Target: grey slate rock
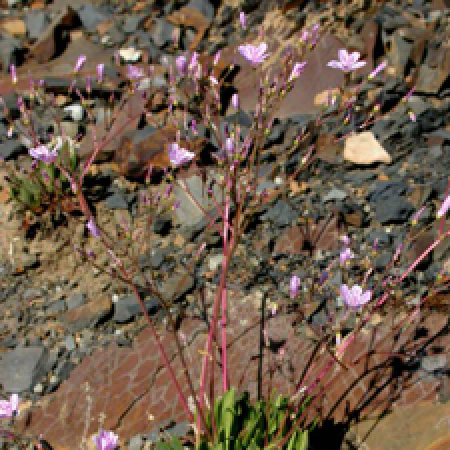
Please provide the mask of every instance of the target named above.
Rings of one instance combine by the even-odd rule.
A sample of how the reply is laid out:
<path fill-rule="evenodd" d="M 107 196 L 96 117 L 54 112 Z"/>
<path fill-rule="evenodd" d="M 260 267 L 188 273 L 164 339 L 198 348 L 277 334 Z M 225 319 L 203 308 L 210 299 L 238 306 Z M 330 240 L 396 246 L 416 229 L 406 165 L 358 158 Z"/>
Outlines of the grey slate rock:
<path fill-rule="evenodd" d="M 276 226 L 281 227 L 287 226 L 291 224 L 293 220 L 298 217 L 298 213 L 286 202 L 282 200 L 278 200 L 275 205 L 271 206 L 265 214 L 263 214 L 261 218 L 263 221 L 268 220 L 273 221 Z"/>
<path fill-rule="evenodd" d="M 407 221 L 415 211 L 412 205 L 401 197 L 395 196 L 391 196 L 393 197 L 383 199 L 378 202 L 375 207 L 376 212 L 375 215 L 375 219 L 383 225 L 399 223 L 403 223 Z"/>
<path fill-rule="evenodd" d="M 0 158 L 3 158 L 5 160 L 15 159 L 18 155 L 27 153 L 27 149 L 19 140 L 13 139 L 7 139 L 0 143 Z"/>
<path fill-rule="evenodd" d="M 18 347 L 7 353 L 2 354 L 0 358 L 0 383 L 3 387 L 4 391 L 8 393 L 20 393 L 31 389 L 45 374 L 43 370 L 45 368 L 48 357 L 48 350 L 44 347 Z"/>
<path fill-rule="evenodd" d="M 66 309 L 66 304 L 64 300 L 63 299 L 59 299 L 48 306 L 46 310 L 46 313 L 50 315 L 57 314 L 64 312 Z"/>
<path fill-rule="evenodd" d="M 78 15 L 80 19 L 85 30 L 90 33 L 96 33 L 96 26 L 101 23 L 104 22 L 110 18 L 110 14 L 104 12 L 99 8 L 95 6 L 91 3 L 85 3 L 78 11 Z"/>
<path fill-rule="evenodd" d="M 343 200 L 348 196 L 346 192 L 336 188 L 334 188 L 326 194 L 323 199 L 323 202 L 326 203 L 330 201 L 337 200 Z"/>
<path fill-rule="evenodd" d="M 48 16 L 47 12 L 43 11 L 32 11 L 26 15 L 25 20 L 27 30 L 27 34 L 29 38 L 34 39 L 38 39 L 46 29 L 50 22 L 49 16 Z"/>
<path fill-rule="evenodd" d="M 122 29 L 125 33 L 130 34 L 135 32 L 146 18 L 146 15 L 127 15 L 122 26 Z"/>
<path fill-rule="evenodd" d="M 168 45 L 169 45 L 172 40 L 172 35 L 174 26 L 168 22 L 163 18 L 154 19 L 156 20 L 150 31 L 150 34 L 156 46 L 162 49 Z"/>
<path fill-rule="evenodd" d="M 214 19 L 214 8 L 212 4 L 207 0 L 192 0 L 188 3 L 187 7 L 198 10 L 202 15 L 210 20 Z"/>
<path fill-rule="evenodd" d="M 141 269 L 151 268 L 154 269 L 159 269 L 164 261 L 165 256 L 165 252 L 159 248 L 154 248 L 151 252 L 140 255 L 138 259 L 138 264 Z"/>
<path fill-rule="evenodd" d="M 14 64 L 17 66 L 21 60 L 21 56 L 23 52 L 21 46 L 20 41 L 7 35 L 1 34 L 0 32 L 0 65 L 3 71 L 5 72 L 9 71 L 10 64 Z"/>
<path fill-rule="evenodd" d="M 385 199 L 388 199 L 393 196 L 401 196 L 405 194 L 408 190 L 408 186 L 405 182 L 401 181 L 377 181 L 373 186 L 370 192 L 367 196 L 367 200 L 372 203 L 375 203 Z"/>
<path fill-rule="evenodd" d="M 201 228 L 206 226 L 208 220 L 205 216 L 202 211 L 184 190 L 179 181 L 177 181 L 174 186 L 173 192 L 176 200 L 180 202 L 179 208 L 175 209 L 177 221 L 187 227 L 199 226 Z M 207 211 L 211 214 L 214 209 L 215 204 L 214 201 L 207 196 L 207 188 L 205 187 L 203 196 L 203 188 L 201 179 L 195 175 L 187 178 L 183 181 L 186 185 L 194 199 Z M 222 200 L 221 190 L 216 182 L 213 188 L 213 194 L 219 204 Z M 202 221 L 206 222 L 204 225 Z"/>
<path fill-rule="evenodd" d="M 106 207 L 113 210 L 116 209 L 123 210 L 127 210 L 128 208 L 128 203 L 125 194 L 119 190 L 115 188 L 111 188 L 109 191 L 110 195 L 106 198 L 104 203 Z"/>
<path fill-rule="evenodd" d="M 78 307 L 86 303 L 86 294 L 82 292 L 77 292 L 72 294 L 67 298 L 66 302 L 68 310 Z"/>
<path fill-rule="evenodd" d="M 142 436 L 140 435 L 134 435 L 130 440 L 128 446 L 129 450 L 140 450 L 144 444 L 144 441 Z"/>
<path fill-rule="evenodd" d="M 375 242 L 376 239 L 377 241 L 377 247 L 378 249 L 387 247 L 391 245 L 392 241 L 392 240 L 391 236 L 383 231 L 379 230 L 371 230 L 367 236 L 366 242 L 371 246 L 373 246 Z"/>
<path fill-rule="evenodd" d="M 439 354 L 431 355 L 421 358 L 421 368 L 426 371 L 430 373 L 436 372 L 438 371 L 442 371 L 446 369 L 448 365 L 448 356 L 444 353 Z"/>
<path fill-rule="evenodd" d="M 140 306 L 133 294 L 128 294 L 121 297 L 117 303 L 115 303 L 115 309 L 113 319 L 116 323 L 127 323 L 134 319 L 135 316 L 142 314 Z M 160 302 L 155 298 L 151 298 L 144 301 L 148 314 L 155 314 L 160 308 Z"/>
<path fill-rule="evenodd" d="M 171 217 L 164 217 L 158 216 L 155 220 L 153 226 L 155 234 L 156 233 L 163 236 L 167 235 L 171 228 L 172 224 L 172 222 Z"/>
<path fill-rule="evenodd" d="M 64 344 L 67 350 L 70 351 L 75 350 L 76 348 L 76 344 L 73 335 L 70 334 L 65 337 Z"/>

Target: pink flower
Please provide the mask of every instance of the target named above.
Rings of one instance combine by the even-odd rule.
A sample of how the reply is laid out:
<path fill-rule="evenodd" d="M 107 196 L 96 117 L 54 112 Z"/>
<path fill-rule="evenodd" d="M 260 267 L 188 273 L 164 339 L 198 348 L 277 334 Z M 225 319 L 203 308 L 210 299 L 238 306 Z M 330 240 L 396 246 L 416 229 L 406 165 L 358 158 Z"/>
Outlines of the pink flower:
<path fill-rule="evenodd" d="M 440 218 L 446 215 L 447 212 L 450 208 L 450 194 L 443 202 L 437 213 L 437 218 Z"/>
<path fill-rule="evenodd" d="M 29 154 L 34 158 L 42 161 L 49 164 L 54 162 L 58 156 L 58 152 L 62 145 L 63 144 L 56 144 L 51 151 L 47 145 L 40 145 L 34 148 L 29 148 Z"/>
<path fill-rule="evenodd" d="M 176 62 L 176 66 L 180 76 L 185 76 L 187 72 L 187 60 L 186 56 L 181 55 L 183 56 L 178 56 L 175 61 Z"/>
<path fill-rule="evenodd" d="M 191 129 L 193 134 L 196 135 L 198 134 L 198 130 L 197 123 L 195 119 L 192 119 L 191 124 Z"/>
<path fill-rule="evenodd" d="M 140 69 L 139 68 L 129 64 L 128 67 L 128 75 L 127 73 L 128 78 L 133 79 L 138 79 L 143 77 L 144 76 L 144 72 Z"/>
<path fill-rule="evenodd" d="M 258 45 L 254 45 L 248 44 L 239 46 L 238 49 L 242 56 L 248 60 L 252 64 L 259 64 L 263 62 L 270 54 L 266 53 L 267 49 L 267 45 L 264 41 Z"/>
<path fill-rule="evenodd" d="M 214 57 L 213 63 L 215 67 L 217 65 L 220 59 L 221 53 L 220 49 L 219 51 L 217 51 Z"/>
<path fill-rule="evenodd" d="M 296 275 L 295 275 L 291 277 L 290 284 L 290 295 L 291 299 L 295 298 L 298 294 L 299 289 L 300 285 L 300 278 Z"/>
<path fill-rule="evenodd" d="M 349 247 L 346 247 L 345 249 L 340 252 L 340 263 L 343 264 L 348 260 L 353 258 L 354 256 L 353 252 L 352 251 Z"/>
<path fill-rule="evenodd" d="M 77 62 L 74 68 L 74 73 L 77 73 L 81 68 L 84 64 L 86 60 L 86 56 L 84 55 L 80 55 L 78 58 Z"/>
<path fill-rule="evenodd" d="M 234 153 L 235 147 L 234 141 L 233 138 L 226 138 L 225 143 L 225 147 L 226 153 L 230 156 Z"/>
<path fill-rule="evenodd" d="M 16 84 L 17 82 L 17 78 L 15 66 L 16 65 L 12 64 L 10 66 L 10 71 L 12 79 L 13 84 Z"/>
<path fill-rule="evenodd" d="M 189 63 L 188 70 L 191 75 L 192 76 L 199 75 L 199 72 L 201 72 L 201 69 L 199 69 L 198 56 L 200 55 L 196 52 L 193 52 L 191 59 Z M 200 76 L 196 77 L 199 78 L 200 78 Z"/>
<path fill-rule="evenodd" d="M 303 71 L 303 70 L 307 63 L 305 62 L 303 63 L 295 63 L 295 64 L 289 78 L 289 82 L 296 78 L 300 76 Z"/>
<path fill-rule="evenodd" d="M 309 36 L 309 32 L 307 30 L 303 30 L 300 39 L 302 42 L 302 43 L 306 44 L 308 42 Z"/>
<path fill-rule="evenodd" d="M 232 105 L 235 109 L 238 109 L 239 107 L 239 100 L 237 92 L 232 95 L 231 101 Z"/>
<path fill-rule="evenodd" d="M 182 164 L 186 163 L 190 161 L 194 158 L 195 154 L 183 148 L 180 148 L 177 142 L 169 144 L 169 158 L 171 162 L 174 166 L 178 166 Z"/>
<path fill-rule="evenodd" d="M 87 227 L 92 235 L 97 238 L 101 237 L 100 236 L 100 232 L 95 223 L 93 217 L 91 217 L 88 222 Z"/>
<path fill-rule="evenodd" d="M 101 83 L 103 78 L 104 64 L 98 64 L 97 67 L 97 79 L 98 83 Z"/>
<path fill-rule="evenodd" d="M 344 244 L 348 246 L 350 242 L 350 241 L 347 235 L 342 235 L 340 239 L 341 239 Z"/>
<path fill-rule="evenodd" d="M 91 78 L 88 74 L 86 84 L 86 90 L 90 95 L 91 89 Z"/>
<path fill-rule="evenodd" d="M 209 78 L 211 82 L 211 84 L 217 85 L 218 83 L 217 79 L 212 75 L 211 74 Z"/>
<path fill-rule="evenodd" d="M 362 306 L 366 304 L 370 301 L 371 297 L 371 291 L 367 290 L 363 294 L 361 286 L 355 284 L 351 289 L 346 285 L 341 285 L 340 290 L 341 295 L 344 302 L 348 308 L 353 309 L 357 309 Z"/>
<path fill-rule="evenodd" d="M 107 431 L 101 430 L 97 436 L 93 436 L 92 438 L 98 450 L 114 450 L 118 445 L 118 436 L 111 431 Z"/>
<path fill-rule="evenodd" d="M 242 10 L 240 13 L 240 23 L 243 29 L 247 28 L 246 27 L 246 16 L 244 12 Z"/>
<path fill-rule="evenodd" d="M 0 418 L 10 418 L 15 414 L 19 415 L 20 411 L 18 407 L 19 403 L 19 398 L 17 394 L 12 394 L 9 401 L 5 400 L 0 400 Z"/>
<path fill-rule="evenodd" d="M 334 68 L 339 69 L 345 72 L 350 72 L 365 66 L 366 62 L 364 61 L 358 61 L 360 57 L 360 52 L 354 52 L 349 54 L 346 49 L 340 49 L 338 53 L 339 61 L 333 60 L 328 62 L 327 66 Z"/>

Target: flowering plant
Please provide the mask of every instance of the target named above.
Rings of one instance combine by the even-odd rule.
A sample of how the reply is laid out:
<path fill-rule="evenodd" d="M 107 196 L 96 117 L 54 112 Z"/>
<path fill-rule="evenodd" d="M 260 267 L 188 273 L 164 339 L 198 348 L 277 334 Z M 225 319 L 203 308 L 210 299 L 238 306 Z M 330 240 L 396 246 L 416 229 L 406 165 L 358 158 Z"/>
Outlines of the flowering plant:
<path fill-rule="evenodd" d="M 175 386 L 185 412 L 195 429 L 195 442 L 198 448 L 207 448 L 215 444 L 230 448 L 233 440 L 246 449 L 258 445 L 267 448 L 306 448 L 308 435 L 304 408 L 310 404 L 311 394 L 319 381 L 305 382 L 310 370 L 306 372 L 293 397 L 274 401 L 274 408 L 261 401 L 249 406 L 247 393 L 236 400 L 234 388 L 229 385 L 227 350 L 227 279 L 233 255 L 254 211 L 265 201 L 265 193 L 258 193 L 259 175 L 259 153 L 275 122 L 273 113 L 292 86 L 302 76 L 304 53 L 298 56 L 289 51 L 284 55 L 278 73 L 271 79 L 268 73 L 261 79 L 253 125 L 245 138 L 239 125 L 220 124 L 221 99 L 220 89 L 225 83 L 223 74 L 215 74 L 214 69 L 220 62 L 220 53 L 215 55 L 213 65 L 202 64 L 196 52 L 176 58 L 174 67 L 169 68 L 170 87 L 168 91 L 171 125 L 177 127 L 177 137 L 167 141 L 167 154 L 173 170 L 164 171 L 169 183 L 167 198 L 171 193 L 176 177 L 188 163 L 200 174 L 209 194 L 217 183 L 223 192 L 223 200 L 214 199 L 222 221 L 219 225 L 215 217 L 194 199 L 208 221 L 208 228 L 217 231 L 221 237 L 223 261 L 220 271 L 219 287 L 213 306 L 201 369 L 199 395 L 197 396 L 185 360 L 170 307 L 172 299 L 166 299 L 149 279 L 145 279 L 145 287 L 159 299 L 167 315 L 194 404 L 191 408 L 171 365 L 165 349 L 147 312 L 130 266 L 126 266 L 122 255 L 112 250 L 111 240 L 95 218 L 84 196 L 82 188 L 86 174 L 107 141 L 97 142 L 94 137 L 94 150 L 87 161 L 73 168 L 64 163 L 63 156 L 64 146 L 45 144 L 39 141 L 31 128 L 29 154 L 39 163 L 58 169 L 65 178 L 87 222 L 87 227 L 93 237 L 102 241 L 112 259 L 110 272 L 130 287 L 140 306 L 170 377 Z M 216 138 L 218 151 L 212 155 L 223 173 L 220 178 L 196 165 L 197 154 L 185 148 L 180 135 L 190 130 L 196 136 L 200 122 Z M 221 359 L 222 397 L 216 400 L 211 409 L 205 406 L 206 375 L 208 370 L 213 378 L 213 342 L 220 327 L 221 336 Z M 363 291 L 359 285 L 342 284 L 340 290 L 343 301 L 349 310 L 360 311 L 362 307 L 370 308 L 374 289 Z M 238 51 L 254 67 L 263 63 L 269 56 L 267 43 L 263 42 L 255 46 L 248 44 L 238 47 Z M 328 65 L 348 73 L 363 66 L 365 62 L 359 60 L 360 54 L 340 50 L 339 61 L 331 61 Z M 321 336 L 319 345 L 333 355 L 333 364 L 340 357 L 369 318 L 365 317 L 344 344 L 338 341 L 334 354 L 330 347 L 329 335 Z M 114 433 L 102 430 L 94 439 L 96 446 L 104 450 L 117 444 L 117 437 Z M 298 169 L 285 178 L 287 182 L 295 180 L 299 172 L 308 168 L 314 158 L 314 147 L 308 145 Z M 128 79 L 131 93 L 138 87 L 144 75 L 143 69 L 128 65 Z M 350 102 L 340 104 L 341 99 L 330 99 L 327 105 L 334 104 L 347 111 L 346 126 L 357 110 L 352 106 L 357 100 L 356 93 Z M 185 113 L 181 125 L 176 112 L 185 112 L 194 91 L 196 113 L 189 126 Z M 302 32 L 302 44 L 311 43 L 312 50 L 320 37 L 319 27 L 315 27 L 310 31 Z M 289 296 L 292 300 L 302 295 L 300 276 L 292 276 L 289 285 Z M 441 241 L 436 241 L 395 281 L 399 283 Z M 308 140 L 303 131 L 294 141 L 289 153 L 293 153 Z M 358 129 L 367 127 L 376 120 L 375 115 L 379 110 L 374 107 L 370 110 L 370 116 Z M 347 246 L 340 254 L 340 261 L 344 263 L 355 256 Z M 145 104 L 129 121 L 150 113 L 151 109 Z M 75 65 L 74 72 L 78 73 L 87 58 L 82 54 Z M 437 213 L 442 219 L 449 207 L 447 198 Z M 233 108 L 240 110 L 238 93 L 232 97 Z M 143 202 L 147 207 L 158 203 L 160 198 L 153 198 L 153 202 L 146 198 Z M 383 62 L 368 79 L 380 73 L 387 66 Z M 388 294 L 375 301 L 373 307 L 381 305 L 388 298 Z M 321 279 L 322 286 L 329 278 L 330 265 Z M 195 254 L 194 263 L 205 247 L 203 242 Z M 333 365 L 328 364 L 319 377 L 320 381 Z M 103 65 L 98 65 L 98 79 L 103 79 Z M 137 236 L 124 226 L 131 242 Z M 27 112 L 22 102 L 21 109 L 23 119 L 27 121 Z M 273 317 L 281 309 L 271 303 Z M 245 15 L 240 14 L 241 26 L 246 27 Z M 90 260 L 96 259 L 80 249 L 80 253 Z M 320 115 L 315 122 L 316 127 L 321 125 Z M 281 347 L 277 355 L 283 356 L 284 351 Z M 266 343 L 270 332 L 265 330 Z M 362 285 L 370 274 L 368 270 Z M 81 92 L 75 90 L 82 100 Z M 448 231 L 440 239 L 449 235 Z"/>

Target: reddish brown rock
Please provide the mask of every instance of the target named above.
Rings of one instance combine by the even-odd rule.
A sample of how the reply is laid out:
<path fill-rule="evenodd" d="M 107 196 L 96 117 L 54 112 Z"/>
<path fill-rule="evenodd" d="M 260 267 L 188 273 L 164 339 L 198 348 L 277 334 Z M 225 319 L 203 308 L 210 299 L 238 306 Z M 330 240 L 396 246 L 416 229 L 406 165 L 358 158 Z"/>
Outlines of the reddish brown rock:
<path fill-rule="evenodd" d="M 83 433 L 86 418 L 88 394 L 91 402 L 89 425 L 86 434 L 90 436 L 97 431 L 99 414 L 105 413 L 104 428 L 114 430 L 123 442 L 134 434 L 152 431 L 156 423 L 168 420 L 187 420 L 175 389 L 162 365 L 155 342 L 149 330 L 145 329 L 136 339 L 132 348 L 119 348 L 115 344 L 97 350 L 90 356 L 86 357 L 54 394 L 49 395 L 39 408 L 32 410 L 28 426 L 19 421 L 18 429 L 42 435 L 55 448 L 77 448 Z M 420 410 L 423 399 L 433 402 L 436 414 L 430 410 L 429 432 L 420 436 L 421 450 L 434 441 L 446 427 L 435 429 L 438 417 L 448 410 L 448 405 L 438 406 L 436 402 L 438 384 L 431 379 L 424 379 L 416 372 L 406 370 L 395 379 L 395 383 L 389 381 L 396 372 L 389 353 L 424 344 L 432 337 L 432 346 L 441 346 L 446 353 L 450 348 L 450 339 L 441 331 L 445 329 L 446 317 L 433 315 L 425 318 L 419 325 L 428 331 L 426 337 L 415 341 L 415 326 L 409 327 L 396 340 L 393 333 L 388 335 L 396 321 L 385 319 L 371 331 L 361 332 L 345 351 L 342 361 L 350 370 L 335 365 L 320 383 L 328 383 L 326 389 L 312 391 L 319 395 L 312 405 L 309 417 L 324 420 L 331 417 L 338 421 L 346 420 L 352 412 L 363 426 L 367 417 L 374 417 L 387 408 L 407 407 L 412 404 L 415 412 Z M 261 295 L 251 294 L 245 297 L 241 292 L 229 290 L 229 316 L 227 339 L 230 383 L 240 391 L 248 390 L 254 400 L 258 391 L 258 350 Z M 316 345 L 304 334 L 296 335 L 289 325 L 291 317 L 281 312 L 276 316 L 267 320 L 265 325 L 269 336 L 280 341 L 286 340 L 283 357 L 279 359 L 280 370 L 275 372 L 272 383 L 277 392 L 292 396 Z M 205 326 L 201 320 L 188 317 L 181 322 L 181 329 L 190 344 L 184 354 L 194 385 L 198 390 L 200 371 L 200 359 L 205 343 Z M 377 436 L 383 436 L 383 430 L 389 429 L 389 442 L 414 440 L 415 429 L 426 430 L 426 425 L 416 424 L 415 416 L 400 413 L 401 433 L 388 423 Z M 267 394 L 269 362 L 277 357 L 265 348 L 262 368 L 263 394 Z M 159 335 L 168 357 L 173 360 L 175 347 L 167 331 L 160 331 Z M 175 357 L 172 365 L 186 395 L 188 390 L 179 359 Z M 309 383 L 318 376 L 323 365 L 313 367 L 304 381 Z M 217 365 L 215 386 L 217 395 L 220 390 L 220 371 Z M 316 355 L 324 363 L 332 361 L 331 357 L 326 352 Z M 206 301 L 209 306 L 214 298 L 213 292 L 207 291 Z M 89 393 L 83 389 L 89 383 Z"/>
<path fill-rule="evenodd" d="M 335 217 L 321 220 L 318 224 L 311 224 L 300 227 L 295 225 L 288 229 L 278 238 L 273 252 L 279 253 L 294 254 L 309 254 L 318 250 L 332 250 L 338 248 L 340 231 L 338 219 Z"/>

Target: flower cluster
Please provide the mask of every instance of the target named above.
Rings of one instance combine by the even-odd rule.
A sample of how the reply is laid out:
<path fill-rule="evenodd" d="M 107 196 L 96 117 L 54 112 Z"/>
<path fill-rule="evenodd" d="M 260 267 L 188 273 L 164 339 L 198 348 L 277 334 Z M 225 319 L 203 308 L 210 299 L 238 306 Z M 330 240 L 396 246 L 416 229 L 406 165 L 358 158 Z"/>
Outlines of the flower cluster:
<path fill-rule="evenodd" d="M 20 414 L 19 405 L 19 398 L 17 394 L 12 394 L 10 397 L 9 401 L 5 400 L 0 400 L 0 418 L 10 418 L 14 416 L 14 415 L 18 415 Z"/>

